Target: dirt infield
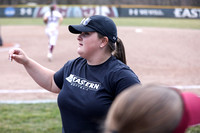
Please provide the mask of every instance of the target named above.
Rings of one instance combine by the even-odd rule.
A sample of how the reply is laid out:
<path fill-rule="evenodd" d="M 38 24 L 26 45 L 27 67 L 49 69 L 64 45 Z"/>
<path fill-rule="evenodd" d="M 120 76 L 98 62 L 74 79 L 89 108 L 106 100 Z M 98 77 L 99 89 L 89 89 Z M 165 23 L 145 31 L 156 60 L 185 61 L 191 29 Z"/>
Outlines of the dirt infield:
<path fill-rule="evenodd" d="M 180 29 L 154 28 L 140 27 L 118 27 L 118 35 L 124 42 L 128 64 L 139 77 L 142 83 L 160 83 L 166 85 L 173 86 L 177 85 L 184 86 L 191 85 L 189 86 L 200 85 L 200 36 L 200 30 Z M 78 56 L 76 52 L 77 46 L 78 46 L 76 38 L 77 35 L 70 34 L 66 26 L 61 26 L 58 41 L 54 53 L 53 61 L 49 63 L 46 56 L 47 52 L 47 38 L 44 32 L 44 26 L 2 26 L 1 29 L 3 42 L 7 44 L 20 44 L 20 47 L 32 58 L 44 66 L 56 71 L 63 66 L 65 62 Z M 17 100 L 50 99 L 56 99 L 57 95 L 50 93 L 12 93 L 12 90 L 37 90 L 41 89 L 28 75 L 23 67 L 15 62 L 8 62 L 8 50 L 10 46 L 4 47 L 0 47 L 0 59 L 1 63 L 0 67 L 0 100 Z M 190 90 L 199 94 L 200 90 Z M 2 94 L 1 90 L 11 90 Z"/>

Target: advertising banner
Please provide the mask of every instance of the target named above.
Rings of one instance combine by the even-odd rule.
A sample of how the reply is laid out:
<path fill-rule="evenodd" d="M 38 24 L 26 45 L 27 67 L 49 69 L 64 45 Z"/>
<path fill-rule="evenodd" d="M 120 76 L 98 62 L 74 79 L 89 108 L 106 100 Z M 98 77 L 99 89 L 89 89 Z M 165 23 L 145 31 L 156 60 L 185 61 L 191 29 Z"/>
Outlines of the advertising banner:
<path fill-rule="evenodd" d="M 56 9 L 60 11 L 64 18 L 73 18 L 77 17 L 81 18 L 86 17 L 93 15 L 102 15 L 110 17 L 155 17 L 176 18 L 184 18 L 199 19 L 200 17 L 200 8 L 128 8 L 121 6 L 120 7 L 114 6 L 80 6 L 76 5 L 78 6 L 58 6 Z M 43 17 L 44 13 L 49 10 L 49 6 L 45 6 L 39 7 L 8 7 L 0 8 L 0 17 L 28 17 L 39 18 Z"/>
<path fill-rule="evenodd" d="M 195 8 L 190 9 L 188 8 L 178 8 L 170 9 L 154 8 L 118 8 L 118 12 L 120 17 L 158 17 L 175 18 L 192 18 L 199 19 L 200 17 L 200 7 L 199 9 Z"/>
<path fill-rule="evenodd" d="M 5 8 L 0 8 L 0 17 L 32 17 L 33 13 L 35 8 L 25 7 L 19 8 L 11 7 L 7 7 Z"/>
<path fill-rule="evenodd" d="M 63 17 L 67 18 L 72 17 L 87 17 L 93 15 L 102 15 L 110 17 L 119 17 L 118 14 L 117 8 L 113 6 L 61 6 L 57 7 L 57 10 L 60 11 L 63 16 Z M 19 8 L 17 7 L 12 7 L 0 8 L 0 17 L 43 17 L 44 13 L 48 11 L 49 10 L 49 6 L 46 6 L 42 7 L 34 7 L 36 8 L 24 7 Z"/>

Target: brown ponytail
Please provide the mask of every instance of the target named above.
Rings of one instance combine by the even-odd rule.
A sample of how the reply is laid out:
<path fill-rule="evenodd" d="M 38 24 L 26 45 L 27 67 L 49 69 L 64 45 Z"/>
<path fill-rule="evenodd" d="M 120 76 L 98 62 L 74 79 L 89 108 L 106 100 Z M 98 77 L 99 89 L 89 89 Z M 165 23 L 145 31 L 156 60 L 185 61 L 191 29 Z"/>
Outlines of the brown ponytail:
<path fill-rule="evenodd" d="M 126 64 L 126 60 L 125 49 L 122 41 L 119 37 L 116 42 L 116 47 L 113 55 L 118 59 L 124 63 L 125 64 Z"/>
<path fill-rule="evenodd" d="M 53 16 L 53 12 L 55 9 L 55 5 L 51 5 L 50 9 L 51 15 L 51 19 Z"/>
<path fill-rule="evenodd" d="M 114 44 L 116 43 L 114 43 L 109 40 L 108 44 L 111 54 L 112 52 L 114 56 L 119 60 L 125 64 L 126 64 L 126 62 L 125 50 L 122 40 L 120 38 L 117 38 L 116 45 Z M 101 38 L 105 37 L 99 33 L 98 32 L 98 37 Z"/>

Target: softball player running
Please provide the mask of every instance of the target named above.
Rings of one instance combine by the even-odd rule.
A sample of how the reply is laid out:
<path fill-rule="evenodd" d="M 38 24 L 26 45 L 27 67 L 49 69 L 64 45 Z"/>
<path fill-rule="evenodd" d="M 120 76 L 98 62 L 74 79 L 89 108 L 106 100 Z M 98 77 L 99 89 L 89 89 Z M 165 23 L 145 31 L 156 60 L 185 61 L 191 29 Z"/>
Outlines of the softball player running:
<path fill-rule="evenodd" d="M 48 52 L 47 56 L 49 61 L 53 60 L 52 59 L 52 55 L 54 47 L 55 47 L 59 31 L 58 33 L 58 26 L 62 23 L 63 19 L 63 18 L 60 12 L 56 10 L 56 5 L 51 5 L 50 7 L 50 11 L 46 12 L 44 15 L 43 20 L 46 25 L 45 33 L 47 34 L 49 40 L 48 41 Z"/>

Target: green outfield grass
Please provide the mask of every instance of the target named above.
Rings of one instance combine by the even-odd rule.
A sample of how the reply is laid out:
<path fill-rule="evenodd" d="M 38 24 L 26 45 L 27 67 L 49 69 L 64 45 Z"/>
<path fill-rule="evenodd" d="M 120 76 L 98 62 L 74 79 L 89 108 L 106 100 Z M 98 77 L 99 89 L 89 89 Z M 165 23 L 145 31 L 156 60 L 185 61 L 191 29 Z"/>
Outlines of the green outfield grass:
<path fill-rule="evenodd" d="M 62 127 L 60 115 L 58 107 L 56 103 L 50 103 L 46 104 L 42 103 L 43 104 L 0 104 L 0 133 L 61 133 L 62 131 Z M 188 129 L 187 133 L 200 133 L 200 126 L 196 126 L 189 129 Z"/>
<path fill-rule="evenodd" d="M 12 104 L 0 104 L 0 133 L 61 133 L 62 131 L 62 127 L 60 115 L 58 107 L 56 103 L 50 103 L 46 104 Z"/>
<path fill-rule="evenodd" d="M 113 18 L 113 19 L 117 26 L 135 26 L 154 27 L 158 27 L 177 28 L 183 28 L 196 29 L 200 29 L 200 20 L 198 19 L 181 19 L 163 18 Z M 1 18 L 0 23 L 0 25 L 44 25 L 42 19 L 43 18 Z M 81 18 L 65 18 L 62 25 L 77 24 L 79 24 L 81 20 Z"/>

